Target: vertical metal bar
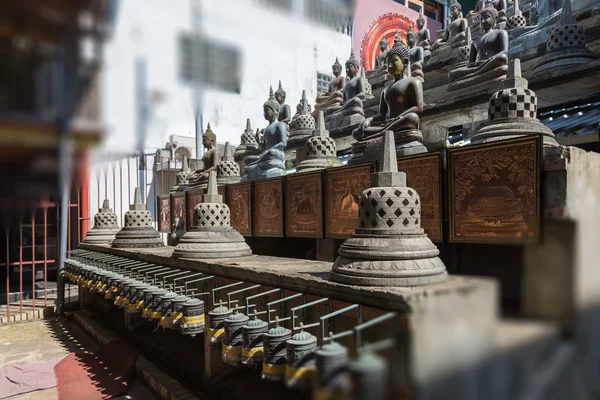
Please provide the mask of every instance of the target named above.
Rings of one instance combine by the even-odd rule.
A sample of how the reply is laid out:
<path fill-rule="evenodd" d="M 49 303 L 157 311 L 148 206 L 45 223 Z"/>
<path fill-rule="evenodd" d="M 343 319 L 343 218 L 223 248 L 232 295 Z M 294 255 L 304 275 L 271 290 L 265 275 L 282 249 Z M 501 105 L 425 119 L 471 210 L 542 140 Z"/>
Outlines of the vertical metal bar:
<path fill-rule="evenodd" d="M 136 187 L 140 187 L 139 166 L 139 157 L 140 156 L 136 157 Z"/>
<path fill-rule="evenodd" d="M 128 173 L 127 177 L 128 183 L 128 201 L 127 205 L 131 204 L 131 183 L 130 168 L 131 158 L 128 158 L 127 163 L 127 169 Z M 124 216 L 123 210 L 121 210 L 121 228 L 123 225 L 123 214 Z"/>
<path fill-rule="evenodd" d="M 115 165 L 112 165 L 113 184 L 113 206 L 116 210 L 116 180 L 115 169 Z"/>
<path fill-rule="evenodd" d="M 100 176 L 99 174 L 96 176 L 97 180 L 97 206 L 96 208 L 100 209 Z"/>
<path fill-rule="evenodd" d="M 19 301 L 19 305 L 20 321 L 22 321 L 22 308 L 23 286 L 23 243 L 23 222 L 21 219 L 19 222 L 19 231 L 20 229 L 19 238 L 19 272 L 20 276 L 19 281 L 20 286 Z"/>
<path fill-rule="evenodd" d="M 120 215 L 124 214 L 123 213 L 123 198 L 122 193 L 123 183 L 123 179 L 122 175 L 123 171 L 122 164 L 122 160 L 120 160 L 119 163 L 119 168 L 120 184 L 119 188 L 120 206 Z M 114 206 L 116 210 L 116 203 Z M 122 224 L 121 227 L 123 226 Z"/>
<path fill-rule="evenodd" d="M 47 304 L 47 249 L 47 213 L 48 209 L 45 205 L 43 209 L 44 217 L 44 308 L 46 308 Z"/>
<path fill-rule="evenodd" d="M 77 209 L 76 211 L 78 216 L 77 227 L 77 246 L 78 248 L 78 244 L 82 241 L 81 234 L 81 225 L 82 221 L 81 216 L 82 218 L 81 211 L 81 187 L 78 187 L 76 191 L 77 201 L 75 205 Z"/>
<path fill-rule="evenodd" d="M 33 318 L 35 318 L 35 275 L 36 266 L 35 259 L 35 215 L 36 211 L 34 209 L 31 216 L 31 226 L 32 232 L 31 230 L 32 242 L 32 306 Z"/>
<path fill-rule="evenodd" d="M 135 80 L 135 98 L 137 111 L 136 114 L 136 125 L 137 147 L 139 152 L 140 162 L 143 163 L 138 170 L 139 180 L 140 180 L 139 185 L 141 192 L 142 202 L 147 203 L 145 200 L 147 187 L 145 183 L 146 161 L 144 157 L 145 147 L 146 123 L 147 123 L 148 111 L 146 87 L 146 60 L 141 57 L 136 57 L 134 68 Z"/>
<path fill-rule="evenodd" d="M 9 240 L 10 228 L 10 222 L 6 222 L 5 230 L 6 244 L 6 295 L 7 303 L 6 301 L 7 307 L 7 321 L 10 321 L 10 275 L 9 271 L 10 257 L 10 244 Z"/>
<path fill-rule="evenodd" d="M 67 252 L 67 256 L 69 253 L 71 248 L 70 244 L 71 238 L 71 216 L 70 218 L 71 212 L 70 196 L 70 192 L 67 188 L 68 197 L 67 202 L 67 211 L 66 215 L 67 219 L 67 238 L 66 242 Z"/>
<path fill-rule="evenodd" d="M 104 195 L 104 199 L 108 199 L 108 180 L 107 173 L 108 171 L 106 165 L 103 169 L 104 183 L 104 188 L 105 190 Z"/>

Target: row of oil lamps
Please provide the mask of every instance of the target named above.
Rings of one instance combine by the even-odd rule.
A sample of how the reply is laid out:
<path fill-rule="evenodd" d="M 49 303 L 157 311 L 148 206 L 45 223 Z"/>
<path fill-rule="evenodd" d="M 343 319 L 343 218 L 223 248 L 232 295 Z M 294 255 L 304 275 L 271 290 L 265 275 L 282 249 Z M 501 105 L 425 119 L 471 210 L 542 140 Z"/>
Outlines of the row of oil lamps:
<path fill-rule="evenodd" d="M 262 368 L 262 378 L 274 381 L 284 381 L 288 387 L 300 389 L 313 388 L 313 398 L 326 399 L 357 398 L 381 399 L 385 398 L 387 375 L 386 361 L 368 349 L 361 350 L 355 360 L 349 361 L 349 350 L 333 340 L 333 336 L 324 339 L 321 346 L 317 346 L 317 337 L 304 330 L 301 323 L 296 332 L 281 326 L 279 318 L 266 322 L 258 318 L 256 311 L 251 317 L 229 308 L 220 302 L 212 302 L 216 305 L 208 314 L 206 332 L 204 302 L 186 291 L 182 295 L 181 287 L 155 279 L 158 274 L 175 270 L 114 256 L 82 250 L 73 251 L 65 266 L 65 279 L 101 296 L 126 312 L 140 314 L 142 318 L 156 322 L 163 328 L 177 331 L 184 335 L 194 336 L 204 332 L 212 348 L 221 348 L 223 362 L 234 366 L 243 365 L 254 368 Z M 180 271 L 177 275 L 193 273 Z M 338 315 L 344 310 L 329 315 Z"/>

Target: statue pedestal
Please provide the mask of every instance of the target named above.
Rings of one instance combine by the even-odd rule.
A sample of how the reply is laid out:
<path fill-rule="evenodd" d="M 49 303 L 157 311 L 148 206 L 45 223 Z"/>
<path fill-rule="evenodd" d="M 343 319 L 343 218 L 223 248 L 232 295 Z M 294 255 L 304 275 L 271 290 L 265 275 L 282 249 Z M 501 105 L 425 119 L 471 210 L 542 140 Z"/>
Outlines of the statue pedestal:
<path fill-rule="evenodd" d="M 337 129 L 341 129 L 347 127 L 351 125 L 356 125 L 360 123 L 365 120 L 364 116 L 359 114 L 349 115 L 345 115 L 341 112 L 326 116 L 326 129 L 330 131 Z"/>
<path fill-rule="evenodd" d="M 270 160 L 265 162 L 249 166 L 244 167 L 244 174 L 241 180 L 243 182 L 269 178 L 276 177 L 284 175 L 285 166 L 283 161 L 279 160 Z"/>
<path fill-rule="evenodd" d="M 380 159 L 383 146 L 383 135 L 372 139 L 367 139 L 353 143 L 352 148 L 353 155 L 348 161 L 348 165 L 353 165 L 376 161 Z M 401 157 L 424 153 L 428 152 L 427 149 L 420 141 L 412 141 L 405 143 L 400 143 L 396 145 L 396 157 Z M 402 140 L 403 133 L 395 134 L 395 142 L 401 142 Z"/>

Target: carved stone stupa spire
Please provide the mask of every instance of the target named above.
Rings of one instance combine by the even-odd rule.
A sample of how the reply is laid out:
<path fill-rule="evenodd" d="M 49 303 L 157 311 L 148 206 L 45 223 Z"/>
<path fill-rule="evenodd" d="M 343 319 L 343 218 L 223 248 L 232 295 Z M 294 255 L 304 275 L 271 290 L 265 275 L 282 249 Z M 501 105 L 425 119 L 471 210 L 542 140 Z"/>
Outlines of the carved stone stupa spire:
<path fill-rule="evenodd" d="M 406 173 L 398 172 L 395 150 L 394 133 L 386 130 L 381 160 L 382 171 L 371 174 L 371 187 L 361 193 L 359 205 L 359 227 L 353 235 L 343 243 L 339 249 L 339 256 L 333 265 L 331 279 L 341 283 L 369 286 L 414 286 L 432 283 L 444 280 L 447 276 L 445 265 L 438 257 L 439 251 L 424 232 L 420 225 L 421 215 L 421 204 L 419 195 L 415 190 L 406 186 Z"/>
<path fill-rule="evenodd" d="M 297 172 L 303 172 L 312 171 L 318 169 L 333 167 L 343 165 L 336 159 L 336 145 L 335 140 L 329 137 L 329 132 L 325 127 L 325 118 L 322 110 L 318 113 L 317 126 L 313 131 L 313 136 L 307 140 L 306 145 L 308 157 L 299 164 L 297 168 Z"/>
<path fill-rule="evenodd" d="M 189 177 L 191 174 L 187 157 L 184 154 L 182 162 L 182 170 L 176 173 L 176 184 L 171 189 L 171 193 L 179 191 L 184 191 L 187 187 L 189 183 Z"/>
<path fill-rule="evenodd" d="M 297 112 L 290 124 L 290 136 L 287 144 L 287 148 L 294 148 L 299 147 L 305 144 L 307 139 L 310 138 L 315 127 L 315 120 L 311 114 L 310 106 L 306 97 L 306 91 L 303 90 L 301 99 L 297 108 Z"/>
<path fill-rule="evenodd" d="M 134 203 L 130 205 L 130 210 L 125 213 L 125 225 L 116 235 L 115 239 L 112 243 L 112 247 L 121 248 L 141 248 L 160 247 L 164 245 L 161 235 L 154 229 L 151 212 L 147 210 L 141 200 L 141 195 L 139 187 L 135 189 L 134 199 Z"/>
<path fill-rule="evenodd" d="M 255 134 L 251 127 L 250 119 L 248 117 L 246 124 L 246 128 L 241 136 L 240 145 L 236 147 L 234 154 L 234 159 L 239 165 L 241 170 L 244 165 L 243 161 L 244 157 L 251 155 L 256 155 L 260 153 L 260 148 L 256 140 Z"/>
<path fill-rule="evenodd" d="M 119 232 L 118 221 L 116 214 L 114 214 L 110 208 L 108 199 L 104 199 L 102 207 L 94 217 L 94 227 L 88 231 L 82 243 L 95 244 L 109 244 L 114 239 L 117 232 Z"/>
<path fill-rule="evenodd" d="M 235 162 L 233 157 L 231 154 L 230 146 L 229 142 L 226 142 L 223 156 L 217 168 L 217 182 L 219 185 L 237 183 L 241 180 L 240 169 L 239 164 Z"/>
<path fill-rule="evenodd" d="M 225 258 L 251 255 L 251 250 L 242 235 L 231 227 L 229 207 L 223 202 L 222 197 L 217 191 L 217 179 L 216 172 L 210 171 L 207 192 L 203 196 L 203 202 L 195 206 L 194 213 L 195 224 L 181 239 L 174 251 L 173 257 L 178 258 L 182 257 L 191 258 Z"/>

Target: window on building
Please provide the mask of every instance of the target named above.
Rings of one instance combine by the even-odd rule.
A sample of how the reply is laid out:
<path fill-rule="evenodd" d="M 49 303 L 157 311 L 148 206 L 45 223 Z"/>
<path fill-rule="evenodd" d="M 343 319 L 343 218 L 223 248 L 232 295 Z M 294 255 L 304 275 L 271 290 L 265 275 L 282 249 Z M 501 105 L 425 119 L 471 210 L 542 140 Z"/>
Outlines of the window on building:
<path fill-rule="evenodd" d="M 320 93 L 325 93 L 329 91 L 329 87 L 332 80 L 332 76 L 330 75 L 317 72 L 317 92 Z"/>
<path fill-rule="evenodd" d="M 406 0 L 393 0 L 394 2 L 404 5 L 406 5 Z"/>
<path fill-rule="evenodd" d="M 443 11 L 443 6 L 440 4 L 432 0 L 426 0 L 423 2 L 424 10 L 423 14 L 427 17 L 436 21 L 441 22 L 440 16 L 444 14 L 442 13 L 444 12 L 440 12 L 440 8 Z"/>
<path fill-rule="evenodd" d="M 408 6 L 410 9 L 415 11 L 419 13 L 423 12 L 422 11 L 422 7 L 419 5 L 409 1 Z"/>

